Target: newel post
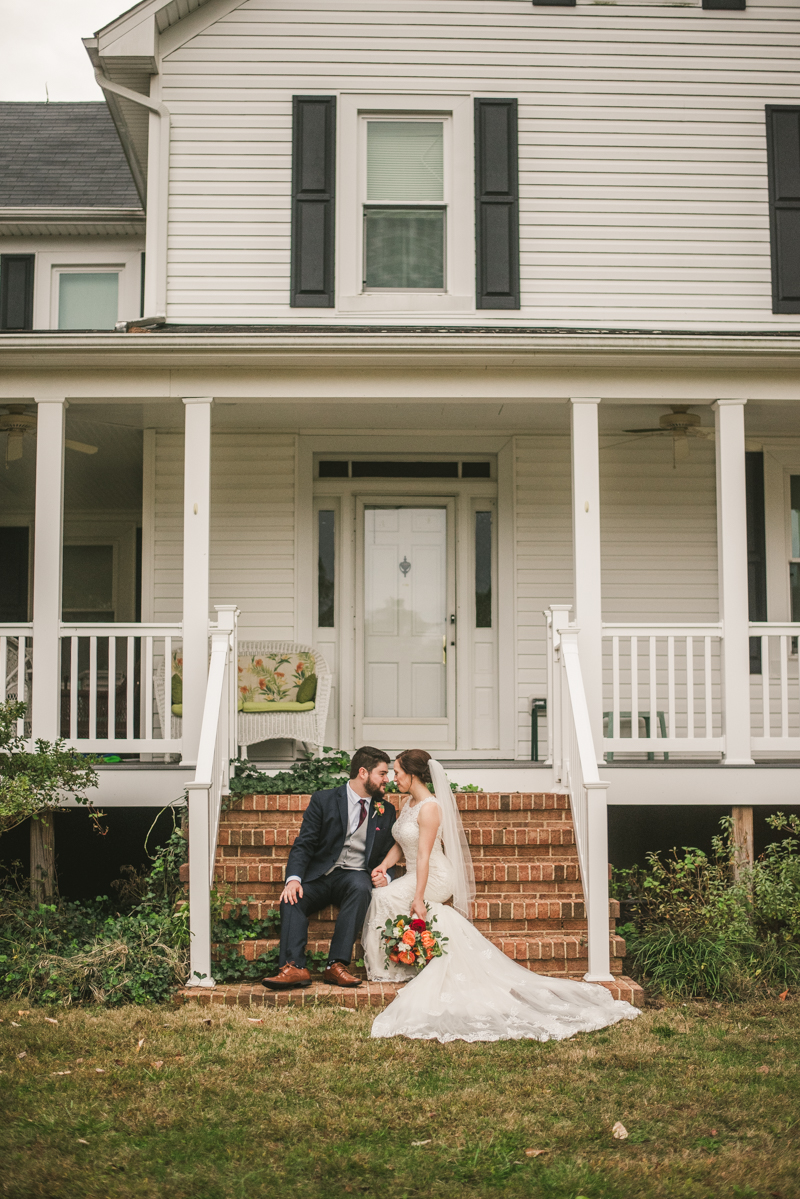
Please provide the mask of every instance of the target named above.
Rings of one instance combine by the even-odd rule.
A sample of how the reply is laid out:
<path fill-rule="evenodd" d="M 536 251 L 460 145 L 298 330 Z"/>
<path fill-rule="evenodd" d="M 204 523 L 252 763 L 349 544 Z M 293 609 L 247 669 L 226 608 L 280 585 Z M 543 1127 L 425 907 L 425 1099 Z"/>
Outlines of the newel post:
<path fill-rule="evenodd" d="M 191 782 L 186 785 L 188 800 L 189 826 L 189 901 L 190 923 L 190 975 L 186 986 L 213 987 L 215 983 L 211 973 L 211 917 L 209 876 L 210 846 L 210 815 L 211 785 L 207 782 Z"/>
<path fill-rule="evenodd" d="M 744 400 L 723 399 L 715 402 L 717 532 L 718 536 L 718 581 L 720 618 L 723 626 L 722 653 L 722 695 L 726 765 L 752 764 L 751 747 L 747 532 L 745 455 Z"/>
<path fill-rule="evenodd" d="M 584 977 L 586 982 L 603 982 L 612 980 L 610 965 L 610 921 L 609 914 L 607 793 L 610 783 L 603 781 L 583 783 L 587 793 L 587 864 L 588 884 L 585 889 L 585 898 L 588 932 L 588 970 Z"/>

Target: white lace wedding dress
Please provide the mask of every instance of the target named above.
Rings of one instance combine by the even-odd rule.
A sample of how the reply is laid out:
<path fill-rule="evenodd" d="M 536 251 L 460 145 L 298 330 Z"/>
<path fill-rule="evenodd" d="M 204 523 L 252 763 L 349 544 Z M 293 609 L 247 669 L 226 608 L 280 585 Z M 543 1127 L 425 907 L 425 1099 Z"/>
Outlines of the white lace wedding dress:
<path fill-rule="evenodd" d="M 430 917 L 437 916 L 435 928 L 448 938 L 443 957 L 434 959 L 418 972 L 412 967 L 386 963 L 380 935 L 387 918 L 408 913 L 416 888 L 415 867 L 419 837 L 418 812 L 423 803 L 438 802 L 431 797 L 413 806 L 407 802 L 392 830 L 404 854 L 408 873 L 387 886 L 375 889 L 362 934 L 369 980 L 397 981 L 411 979 L 373 1023 L 371 1035 L 377 1038 L 400 1036 L 419 1039 L 490 1041 L 509 1039 L 560 1040 L 582 1031 L 592 1031 L 639 1015 L 637 1009 L 623 1001 L 616 1001 L 602 985 L 539 976 L 513 962 L 481 935 L 470 922 L 444 903 L 452 892 L 451 867 L 444 852 L 439 831 L 431 855 L 425 898 Z"/>

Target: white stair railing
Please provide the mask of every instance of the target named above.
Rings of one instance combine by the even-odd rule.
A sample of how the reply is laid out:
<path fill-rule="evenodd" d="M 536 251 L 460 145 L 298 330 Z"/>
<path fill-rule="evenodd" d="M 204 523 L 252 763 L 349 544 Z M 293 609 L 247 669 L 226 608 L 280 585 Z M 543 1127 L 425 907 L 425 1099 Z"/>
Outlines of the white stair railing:
<path fill-rule="evenodd" d="M 563 608 L 549 612 L 549 637 L 552 647 L 553 766 L 556 777 L 569 791 L 588 925 L 588 970 L 584 977 L 587 982 L 605 982 L 613 979 L 610 971 L 607 806 L 608 783 L 599 779 L 597 754 L 594 745 L 578 650 L 578 627 L 567 623 L 568 611 Z"/>
<path fill-rule="evenodd" d="M 28 706 L 25 720 L 17 720 L 17 732 L 20 737 L 25 736 L 25 725 L 30 726 L 31 716 L 30 708 L 32 669 L 32 623 L 9 624 L 0 622 L 0 702 L 15 700 L 26 702 Z"/>
<path fill-rule="evenodd" d="M 223 797 L 228 794 L 232 759 L 236 753 L 236 692 L 238 671 L 237 632 L 238 609 L 234 605 L 216 606 L 218 617 L 217 624 L 211 628 L 211 652 L 195 779 L 187 785 L 189 812 L 189 890 L 190 976 L 186 985 L 208 987 L 215 985 L 211 972 L 211 925 L 210 892 L 213 883 L 217 841 Z"/>

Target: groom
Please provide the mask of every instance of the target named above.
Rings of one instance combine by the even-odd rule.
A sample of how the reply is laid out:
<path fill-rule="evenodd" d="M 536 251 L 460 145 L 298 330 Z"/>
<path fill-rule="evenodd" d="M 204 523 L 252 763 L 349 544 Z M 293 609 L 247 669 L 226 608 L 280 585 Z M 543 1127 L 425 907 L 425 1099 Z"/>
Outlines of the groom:
<path fill-rule="evenodd" d="M 305 964 L 309 917 L 331 903 L 339 908 L 323 981 L 348 988 L 362 985 L 348 970 L 355 941 L 363 925 L 373 890 L 371 873 L 391 849 L 396 810 L 383 796 L 389 770 L 389 755 L 373 747 L 361 747 L 352 758 L 349 783 L 334 789 L 317 792 L 311 796 L 300 830 L 288 857 L 285 885 L 280 899 L 281 927 L 279 969 L 276 975 L 263 979 L 263 985 L 276 991 L 309 986 L 312 978 Z"/>

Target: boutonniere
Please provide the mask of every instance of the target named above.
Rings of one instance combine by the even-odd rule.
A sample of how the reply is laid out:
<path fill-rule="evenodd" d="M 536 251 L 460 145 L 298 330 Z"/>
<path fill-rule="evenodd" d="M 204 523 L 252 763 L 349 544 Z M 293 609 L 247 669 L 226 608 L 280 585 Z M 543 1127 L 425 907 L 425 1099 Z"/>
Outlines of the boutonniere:
<path fill-rule="evenodd" d="M 382 801 L 374 801 L 374 809 L 378 816 L 383 816 L 385 810 L 384 805 Z"/>

